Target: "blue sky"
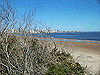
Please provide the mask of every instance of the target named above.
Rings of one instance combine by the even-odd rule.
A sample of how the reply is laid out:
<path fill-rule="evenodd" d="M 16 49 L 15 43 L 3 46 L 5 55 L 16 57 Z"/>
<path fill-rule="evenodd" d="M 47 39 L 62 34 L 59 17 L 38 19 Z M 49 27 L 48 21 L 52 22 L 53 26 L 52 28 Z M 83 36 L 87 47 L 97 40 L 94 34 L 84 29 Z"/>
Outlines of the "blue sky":
<path fill-rule="evenodd" d="M 35 19 L 42 20 L 43 23 L 45 21 L 48 27 L 50 27 L 50 29 L 54 29 L 64 31 L 100 31 L 100 4 L 99 0 L 15 0 L 15 2 L 18 8 L 18 12 L 21 13 L 23 13 L 31 9 L 34 9 L 36 12 Z M 9 0 L 11 1 L 13 0 Z"/>

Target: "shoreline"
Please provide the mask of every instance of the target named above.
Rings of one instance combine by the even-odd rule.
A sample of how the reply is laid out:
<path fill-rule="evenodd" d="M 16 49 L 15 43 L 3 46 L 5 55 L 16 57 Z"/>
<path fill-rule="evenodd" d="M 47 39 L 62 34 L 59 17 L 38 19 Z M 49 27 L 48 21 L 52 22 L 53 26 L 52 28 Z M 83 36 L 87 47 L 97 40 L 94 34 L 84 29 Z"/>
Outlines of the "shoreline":
<path fill-rule="evenodd" d="M 70 39 L 70 38 L 67 38 L 67 37 L 65 38 L 62 37 L 61 35 L 59 35 L 60 37 L 55 37 L 56 35 L 52 35 L 53 33 L 50 33 L 48 34 L 48 33 L 25 33 L 27 35 L 31 36 L 31 37 L 37 37 L 37 38 L 46 38 L 47 40 L 50 40 L 49 38 L 51 38 L 54 39 L 54 41 L 72 41 L 73 40 L 73 42 L 86 42 L 87 43 L 91 42 L 91 43 L 99 43 L 100 44 L 100 39 L 99 36 L 97 35 L 99 37 L 95 38 L 91 36 L 91 38 L 89 38 L 89 35 L 88 38 L 85 38 L 85 36 L 83 36 L 84 38 L 72 38 Z M 15 32 L 16 36 L 20 36 L 20 35 L 23 36 L 22 33 L 17 33 L 17 34 Z M 76 32 L 76 33 L 80 33 L 80 32 Z M 85 33 L 85 32 L 81 32 L 81 33 Z M 52 37 L 48 37 L 48 35 Z M 86 32 L 87 34 L 88 32 Z M 93 33 L 95 33 L 94 31 Z M 14 34 L 13 32 L 12 34 Z M 55 32 L 54 34 L 56 34 Z M 67 32 L 70 33 L 70 32 Z M 18 34 L 20 34 L 18 35 Z M 74 32 L 75 33 L 75 32 Z M 100 32 L 99 32 L 100 33 Z M 66 34 L 67 35 L 67 34 Z M 71 35 L 72 35 L 72 34 Z M 68 35 L 69 36 L 69 35 Z M 82 36 L 81 37 L 82 37 Z M 42 39 L 43 40 L 43 39 Z"/>
<path fill-rule="evenodd" d="M 50 40 L 57 41 L 63 41 L 76 42 L 82 42 L 89 43 L 93 43 L 100 44 L 100 41 L 87 40 L 83 40 L 75 39 L 70 39 L 58 38 L 51 38 L 53 39 L 49 38 L 37 37 L 39 41 L 40 40 L 45 40 L 52 41 Z"/>

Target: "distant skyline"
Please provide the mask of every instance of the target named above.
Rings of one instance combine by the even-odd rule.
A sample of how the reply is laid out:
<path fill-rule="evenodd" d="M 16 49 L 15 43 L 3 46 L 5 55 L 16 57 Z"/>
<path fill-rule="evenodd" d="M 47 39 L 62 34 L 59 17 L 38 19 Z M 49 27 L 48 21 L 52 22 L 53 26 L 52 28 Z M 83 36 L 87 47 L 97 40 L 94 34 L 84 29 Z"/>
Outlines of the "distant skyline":
<path fill-rule="evenodd" d="M 45 21 L 48 27 L 50 27 L 50 29 L 53 29 L 63 31 L 100 31 L 100 4 L 99 0 L 15 0 L 15 3 L 18 8 L 18 12 L 21 13 L 27 12 L 27 10 L 34 9 L 36 12 L 35 19 L 42 20 L 43 23 Z M 14 0 L 9 0 L 12 1 Z"/>

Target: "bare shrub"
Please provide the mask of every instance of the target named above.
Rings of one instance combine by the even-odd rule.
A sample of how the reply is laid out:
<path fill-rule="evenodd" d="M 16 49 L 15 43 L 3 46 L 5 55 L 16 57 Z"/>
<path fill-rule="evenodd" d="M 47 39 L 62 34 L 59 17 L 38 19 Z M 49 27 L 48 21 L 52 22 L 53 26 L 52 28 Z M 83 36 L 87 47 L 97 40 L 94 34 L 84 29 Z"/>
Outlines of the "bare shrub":
<path fill-rule="evenodd" d="M 50 72 L 48 71 L 52 65 L 56 65 L 58 63 L 59 65 L 63 65 L 62 69 L 66 70 L 66 74 L 84 74 L 84 70 L 80 65 L 80 64 L 74 62 L 72 56 L 69 55 L 71 54 L 66 54 L 65 52 L 61 52 L 57 49 L 57 45 L 50 36 L 51 41 L 53 42 L 54 46 L 53 48 L 49 48 L 52 47 L 46 42 L 38 40 L 37 39 L 36 37 L 31 37 L 29 32 L 25 32 L 29 30 L 30 30 L 32 25 L 34 25 L 35 19 L 34 21 L 34 17 L 35 13 L 34 10 L 32 10 L 27 13 L 25 13 L 21 19 L 18 19 L 17 16 L 18 14 L 17 9 L 13 8 L 11 5 L 11 3 L 5 0 L 4 1 L 4 5 L 0 4 L 0 74 L 21 75 L 45 75 L 43 74 Z M 17 26 L 20 31 L 16 34 L 11 33 L 10 29 L 12 29 Z M 48 29 L 43 24 L 39 22 L 39 24 L 46 28 L 48 31 L 50 33 Z M 67 68 L 70 67 L 70 73 L 68 73 Z M 74 72 L 74 71 L 77 67 L 78 69 L 79 70 Z M 74 68 L 73 66 L 74 64 Z M 68 66 L 65 66 L 66 65 Z M 77 66 L 78 65 L 80 66 Z"/>
<path fill-rule="evenodd" d="M 47 49 L 47 45 L 45 45 L 44 43 L 37 40 L 36 38 L 29 36 L 29 32 L 25 32 L 29 30 L 30 30 L 32 25 L 34 25 L 35 19 L 34 21 L 34 17 L 35 13 L 34 10 L 30 10 L 27 14 L 25 13 L 21 19 L 18 19 L 17 16 L 18 14 L 17 9 L 16 9 L 12 7 L 10 2 L 6 1 L 4 1 L 4 5 L 0 4 L 0 10 L 1 8 L 0 13 L 0 66 L 1 74 L 12 74 L 10 75 L 19 74 L 17 75 L 21 74 L 23 75 L 30 74 L 28 75 L 41 74 L 45 74 L 46 70 L 47 70 L 47 66 L 46 66 L 48 62 L 53 61 L 55 60 L 52 60 L 52 56 L 50 54 L 49 50 Z M 17 36 L 9 31 L 11 28 L 11 30 L 15 27 L 17 26 L 20 31 L 17 33 L 21 35 L 19 36 Z M 43 47 L 43 43 L 44 45 Z"/>

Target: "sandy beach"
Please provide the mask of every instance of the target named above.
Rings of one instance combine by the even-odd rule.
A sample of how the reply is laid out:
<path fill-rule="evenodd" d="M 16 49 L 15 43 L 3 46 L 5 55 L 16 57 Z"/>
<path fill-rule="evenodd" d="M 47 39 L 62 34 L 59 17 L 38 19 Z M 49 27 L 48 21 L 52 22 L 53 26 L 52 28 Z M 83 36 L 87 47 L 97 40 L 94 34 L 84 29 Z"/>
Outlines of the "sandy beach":
<path fill-rule="evenodd" d="M 68 40 L 70 41 L 55 41 L 57 46 L 59 50 L 64 51 L 62 50 L 66 51 L 66 52 L 71 54 L 76 62 L 79 62 L 83 67 L 87 67 L 85 68 L 94 75 L 97 74 L 95 75 L 100 75 L 96 73 L 99 73 L 100 69 L 100 44 L 98 44 L 98 42 L 100 43 L 100 41 L 99 41 L 89 41 L 83 40 L 87 42 L 80 42 L 70 39 Z M 52 48 L 54 47 L 54 45 L 52 41 L 50 41 L 52 42 L 48 41 Z"/>
<path fill-rule="evenodd" d="M 59 47 L 62 51 L 62 49 L 66 50 L 66 52 L 71 53 L 77 63 L 78 61 L 82 66 L 87 67 L 88 70 L 93 74 L 95 74 L 100 71 L 100 44 L 92 43 L 79 42 L 75 42 L 61 41 L 56 41 L 58 45 L 58 49 Z"/>

